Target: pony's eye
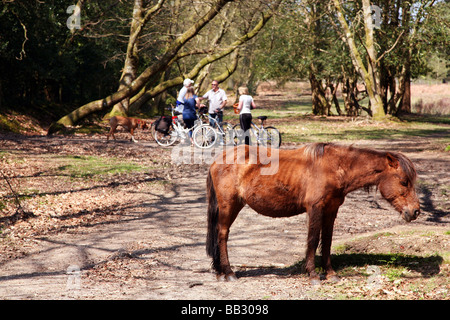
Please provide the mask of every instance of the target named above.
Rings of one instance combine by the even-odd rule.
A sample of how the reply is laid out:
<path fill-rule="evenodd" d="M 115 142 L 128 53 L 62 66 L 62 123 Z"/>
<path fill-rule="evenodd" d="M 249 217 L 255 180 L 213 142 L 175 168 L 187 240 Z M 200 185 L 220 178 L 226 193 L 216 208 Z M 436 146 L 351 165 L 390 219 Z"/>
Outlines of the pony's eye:
<path fill-rule="evenodd" d="M 402 180 L 400 183 L 402 186 L 407 187 L 408 185 L 408 181 L 406 180 Z"/>

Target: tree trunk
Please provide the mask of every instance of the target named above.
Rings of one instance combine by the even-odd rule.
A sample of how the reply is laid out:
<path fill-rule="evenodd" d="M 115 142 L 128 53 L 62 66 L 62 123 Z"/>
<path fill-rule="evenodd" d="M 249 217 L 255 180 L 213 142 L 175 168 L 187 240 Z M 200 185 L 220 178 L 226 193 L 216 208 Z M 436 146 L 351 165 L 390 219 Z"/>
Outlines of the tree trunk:
<path fill-rule="evenodd" d="M 131 23 L 130 34 L 127 49 L 126 57 L 121 77 L 119 83 L 118 91 L 130 86 L 137 76 L 137 71 L 139 59 L 138 50 L 139 40 L 139 36 L 142 30 L 144 8 L 143 7 L 143 0 L 135 0 L 134 2 L 133 15 Z M 115 104 L 112 110 L 107 116 L 111 117 L 117 115 L 126 116 L 129 111 L 129 104 L 130 96 L 117 104 Z"/>
<path fill-rule="evenodd" d="M 408 38 L 407 36 L 405 43 L 406 43 L 405 54 L 405 61 L 403 65 L 403 91 L 400 103 L 396 115 L 403 113 L 411 113 L 411 60 L 412 52 L 414 45 L 413 37 L 415 37 L 417 29 L 417 22 Z M 402 26 L 406 26 L 411 17 L 411 4 L 405 0 L 402 4 Z"/>
<path fill-rule="evenodd" d="M 317 80 L 315 75 L 316 71 L 315 67 L 313 63 L 310 63 L 309 78 L 312 94 L 312 102 L 313 114 L 318 115 L 327 115 L 330 107 L 329 102 L 326 98 L 325 90 L 322 85 L 321 81 Z"/>
<path fill-rule="evenodd" d="M 411 80 L 409 75 L 405 80 L 405 87 L 403 95 L 401 99 L 400 105 L 397 111 L 397 114 L 406 113 L 411 113 Z"/>
<path fill-rule="evenodd" d="M 357 90 L 356 85 L 356 81 L 353 80 L 348 77 L 344 77 L 342 91 L 343 96 L 344 100 L 344 104 L 347 116 L 358 116 L 358 110 L 359 108 L 358 103 L 355 96 L 355 90 Z"/>
<path fill-rule="evenodd" d="M 404 65 L 404 73 L 403 77 L 399 80 L 404 82 L 401 85 L 401 86 L 403 90 L 398 108 L 396 111 L 396 115 L 411 113 L 411 77 L 410 66 L 411 62 L 410 61 L 410 57 L 408 56 L 407 60 Z"/>
<path fill-rule="evenodd" d="M 337 96 L 337 92 L 339 85 L 339 79 L 336 83 L 336 87 L 331 80 L 329 80 L 327 85 L 330 89 L 331 90 L 332 100 L 335 106 L 337 112 L 339 116 L 343 115 L 342 110 L 341 110 Z M 331 115 L 330 113 L 329 115 Z"/>
<path fill-rule="evenodd" d="M 370 0 L 364 0 L 362 2 L 364 19 L 365 43 L 365 50 L 367 54 L 368 66 L 366 67 L 355 43 L 354 36 L 344 16 L 344 13 L 339 0 L 332 0 L 337 11 L 337 15 L 344 35 L 344 40 L 349 47 L 352 63 L 364 82 L 366 87 L 372 111 L 372 117 L 376 120 L 380 120 L 385 119 L 386 115 L 383 108 L 383 103 L 381 95 L 380 78 L 377 66 L 377 62 L 374 39 L 373 32 L 373 26 L 370 5 Z"/>
<path fill-rule="evenodd" d="M 364 79 L 368 93 L 374 120 L 380 120 L 384 119 L 386 115 L 384 111 L 380 83 L 380 76 L 377 64 L 376 49 L 375 51 L 374 28 L 372 18 L 372 11 L 370 7 L 370 0 L 362 0 L 362 4 L 364 17 L 364 23 L 366 42 L 365 44 L 368 57 L 368 67 Z"/>

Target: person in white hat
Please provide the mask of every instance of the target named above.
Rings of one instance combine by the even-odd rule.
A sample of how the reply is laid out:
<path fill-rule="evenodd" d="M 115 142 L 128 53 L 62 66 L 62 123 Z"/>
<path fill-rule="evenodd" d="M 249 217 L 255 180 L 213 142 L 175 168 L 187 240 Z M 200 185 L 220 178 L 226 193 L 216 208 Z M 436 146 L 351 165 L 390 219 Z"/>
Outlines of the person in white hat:
<path fill-rule="evenodd" d="M 183 82 L 183 86 L 181 90 L 179 92 L 178 97 L 176 102 L 176 106 L 175 110 L 181 113 L 182 111 L 183 113 L 184 105 L 184 96 L 186 95 L 187 89 L 195 82 L 187 77 Z"/>

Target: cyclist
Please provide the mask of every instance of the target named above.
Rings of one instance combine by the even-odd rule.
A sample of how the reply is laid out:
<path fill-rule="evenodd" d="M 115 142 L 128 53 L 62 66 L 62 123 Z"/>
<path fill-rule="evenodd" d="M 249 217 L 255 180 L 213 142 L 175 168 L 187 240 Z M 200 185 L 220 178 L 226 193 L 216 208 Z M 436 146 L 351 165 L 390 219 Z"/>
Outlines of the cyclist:
<path fill-rule="evenodd" d="M 251 124 L 252 120 L 251 109 L 254 109 L 256 106 L 253 99 L 250 95 L 247 87 L 239 87 L 238 91 L 240 95 L 239 104 L 237 108 L 240 112 L 240 124 L 241 128 L 244 132 L 245 144 L 249 145 L 251 144 L 249 131 Z"/>
<path fill-rule="evenodd" d="M 175 110 L 181 113 L 182 111 L 183 113 L 184 103 L 184 98 L 187 92 L 188 88 L 190 88 L 194 81 L 188 78 L 186 78 L 183 82 L 183 86 L 180 90 L 177 98 Z"/>
<path fill-rule="evenodd" d="M 223 89 L 219 88 L 219 84 L 217 80 L 213 80 L 211 86 L 212 84 L 212 89 L 207 92 L 207 93 L 198 99 L 200 100 L 209 99 L 209 111 L 208 109 L 209 114 L 212 118 L 216 118 L 219 123 L 223 122 L 223 110 L 227 102 L 227 97 L 225 92 Z M 214 123 L 210 121 L 210 125 L 214 127 Z"/>
<path fill-rule="evenodd" d="M 183 120 L 187 128 L 190 129 L 194 126 L 195 121 L 197 118 L 196 112 L 196 108 L 199 104 L 199 100 L 195 92 L 193 87 L 188 87 L 186 93 L 184 97 L 184 101 Z M 191 145 L 193 145 L 192 130 L 189 131 L 189 136 L 191 141 Z"/>

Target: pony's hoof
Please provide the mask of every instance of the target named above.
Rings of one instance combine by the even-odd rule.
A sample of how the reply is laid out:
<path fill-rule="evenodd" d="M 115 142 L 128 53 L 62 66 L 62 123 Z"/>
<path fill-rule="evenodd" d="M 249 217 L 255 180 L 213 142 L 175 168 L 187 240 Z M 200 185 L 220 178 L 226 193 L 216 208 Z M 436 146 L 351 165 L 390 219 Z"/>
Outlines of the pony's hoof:
<path fill-rule="evenodd" d="M 221 282 L 225 282 L 226 280 L 226 278 L 224 274 L 219 274 L 216 276 L 217 280 L 217 281 Z"/>
<path fill-rule="evenodd" d="M 217 275 L 217 280 L 223 282 L 231 282 L 236 281 L 238 280 L 234 273 L 230 274 L 226 274 L 228 275 L 222 274 Z"/>
<path fill-rule="evenodd" d="M 226 281 L 233 282 L 238 280 L 235 274 L 233 273 L 234 274 L 229 274 L 225 276 L 226 280 Z"/>

